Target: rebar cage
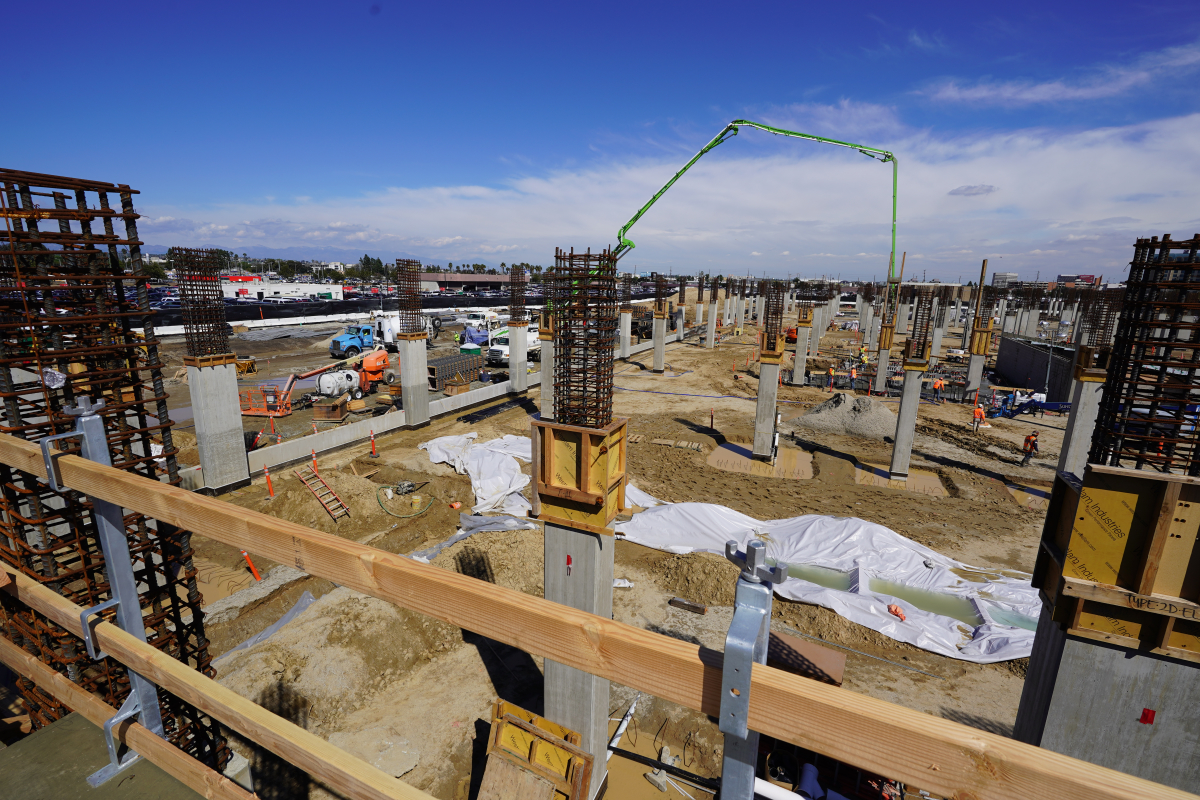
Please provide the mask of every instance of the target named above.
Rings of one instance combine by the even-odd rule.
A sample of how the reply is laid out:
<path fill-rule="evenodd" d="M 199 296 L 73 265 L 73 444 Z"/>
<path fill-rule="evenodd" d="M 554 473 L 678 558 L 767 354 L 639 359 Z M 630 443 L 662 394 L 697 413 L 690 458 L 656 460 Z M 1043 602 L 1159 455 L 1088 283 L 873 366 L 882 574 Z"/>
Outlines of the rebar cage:
<path fill-rule="evenodd" d="M 169 249 L 169 260 L 174 268 L 180 291 L 180 300 L 188 354 L 193 357 L 229 354 L 226 311 L 221 284 L 221 275 L 226 266 L 224 254 L 217 250 L 180 248 Z"/>
<path fill-rule="evenodd" d="M 715 279 L 710 281 L 710 288 L 709 303 L 716 303 L 718 298 L 719 286 L 719 281 Z"/>
<path fill-rule="evenodd" d="M 397 259 L 395 263 L 398 306 L 398 327 L 400 333 L 418 333 L 425 330 L 421 312 L 420 277 L 421 267 L 420 260 L 410 259 Z"/>
<path fill-rule="evenodd" d="M 1137 240 L 1118 320 L 1105 386 L 1089 456 L 1091 463 L 1200 477 L 1200 439 L 1197 432 L 1197 409 L 1200 405 L 1200 279 L 1200 235 L 1178 242 L 1168 236 Z"/>
<path fill-rule="evenodd" d="M 528 317 L 526 306 L 526 292 L 527 280 L 524 265 L 514 265 L 509 271 L 509 283 L 510 301 L 509 305 L 510 321 L 515 322 L 528 322 Z"/>
<path fill-rule="evenodd" d="M 632 297 L 633 277 L 631 274 L 625 274 L 621 281 L 620 290 L 620 311 L 633 311 L 633 306 Z"/>
<path fill-rule="evenodd" d="M 931 328 L 933 316 L 933 304 L 934 294 L 931 288 L 927 286 L 913 287 L 911 300 L 914 304 L 912 328 L 905 345 L 905 359 L 923 360 L 927 357 L 931 336 Z"/>
<path fill-rule="evenodd" d="M 765 288 L 765 312 L 763 350 L 773 352 L 782 342 L 783 330 L 782 326 L 784 302 L 784 285 L 778 281 L 767 281 Z"/>
<path fill-rule="evenodd" d="M 702 305 L 705 301 L 705 275 L 702 274 L 698 276 L 697 297 L 697 305 Z"/>
<path fill-rule="evenodd" d="M 0 432 L 30 440 L 73 430 L 75 421 L 64 411 L 85 396 L 101 401 L 112 466 L 156 480 L 162 475 L 175 486 L 179 481 L 158 351 L 137 230 L 132 188 L 121 185 L 0 169 L 0 206 L 5 222 L 0 249 Z M 68 489 L 58 493 L 33 475 L 0 464 L 0 560 L 85 608 L 112 598 L 91 503 L 86 496 Z M 205 674 L 212 676 L 189 533 L 127 510 L 124 521 L 149 644 Z M 111 659 L 92 661 L 74 636 L 31 610 L 0 597 L 0 628 L 9 639 L 110 705 L 119 706 L 130 690 L 126 669 Z M 165 731 L 171 741 L 209 766 L 220 767 L 230 754 L 213 721 L 172 695 L 159 692 Z M 63 717 L 69 710 L 28 680 L 16 681 L 35 728 Z M 60 444 L 65 452 L 80 453 L 79 443 L 69 439 Z"/>
<path fill-rule="evenodd" d="M 668 293 L 666 276 L 656 273 L 653 276 L 654 282 L 655 304 L 655 312 L 664 314 L 667 310 L 667 299 Z"/>
<path fill-rule="evenodd" d="M 608 248 L 598 253 L 557 250 L 555 260 L 553 341 L 555 357 L 554 374 L 554 405 L 556 422 L 590 428 L 602 428 L 612 423 L 613 385 L 613 351 L 616 338 L 618 312 L 616 280 L 616 259 Z"/>

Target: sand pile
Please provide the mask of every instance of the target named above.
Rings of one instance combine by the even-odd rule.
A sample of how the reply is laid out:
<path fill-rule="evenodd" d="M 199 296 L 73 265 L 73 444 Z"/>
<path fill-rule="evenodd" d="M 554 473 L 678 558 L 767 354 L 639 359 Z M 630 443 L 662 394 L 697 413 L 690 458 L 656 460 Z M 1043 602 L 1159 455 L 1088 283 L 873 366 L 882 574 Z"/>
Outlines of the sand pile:
<path fill-rule="evenodd" d="M 827 401 L 814 408 L 794 421 L 794 427 L 828 433 L 877 439 L 894 436 L 896 428 L 896 415 L 882 403 L 869 397 L 854 397 L 845 393 L 837 393 Z"/>

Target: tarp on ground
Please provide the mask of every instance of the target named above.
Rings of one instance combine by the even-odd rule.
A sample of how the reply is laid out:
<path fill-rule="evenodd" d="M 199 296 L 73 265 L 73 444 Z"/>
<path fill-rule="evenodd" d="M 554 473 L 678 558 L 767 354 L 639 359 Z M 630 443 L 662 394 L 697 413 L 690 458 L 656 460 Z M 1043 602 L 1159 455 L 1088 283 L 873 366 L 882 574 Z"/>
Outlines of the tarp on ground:
<path fill-rule="evenodd" d="M 983 664 L 1030 656 L 1040 602 L 1027 574 L 970 567 L 908 539 L 883 526 L 859 519 L 816 515 L 761 521 L 723 506 L 700 503 L 680 503 L 652 507 L 615 526 L 618 534 L 635 543 L 674 553 L 702 551 L 724 554 L 725 541 L 736 540 L 742 549 L 755 538 L 766 543 L 768 559 L 811 568 L 808 575 L 821 583 L 792 576 L 774 590 L 782 597 L 825 607 L 846 618 L 895 639 L 945 656 Z M 905 622 L 887 611 L 888 604 L 897 604 L 906 616 Z"/>
<path fill-rule="evenodd" d="M 497 512 L 517 516 L 526 516 L 533 506 L 520 494 L 532 479 L 522 473 L 515 457 L 529 463 L 532 458 L 531 443 L 528 437 L 511 435 L 481 443 L 476 441 L 478 434 L 473 432 L 467 434 L 441 437 L 419 444 L 419 448 L 427 450 L 433 463 L 449 463 L 458 473 L 470 476 L 476 502 L 471 511 L 478 514 Z"/>

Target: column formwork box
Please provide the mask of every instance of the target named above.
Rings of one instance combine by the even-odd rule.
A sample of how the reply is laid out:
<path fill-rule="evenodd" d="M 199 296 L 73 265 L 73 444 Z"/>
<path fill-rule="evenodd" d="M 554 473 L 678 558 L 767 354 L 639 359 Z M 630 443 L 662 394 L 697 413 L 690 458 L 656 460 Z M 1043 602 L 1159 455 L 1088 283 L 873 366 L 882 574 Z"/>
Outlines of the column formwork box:
<path fill-rule="evenodd" d="M 627 418 L 616 418 L 607 426 L 596 429 L 560 424 L 534 416 L 531 421 L 535 502 L 534 515 L 546 522 L 612 536 L 611 523 L 625 507 L 627 455 Z"/>

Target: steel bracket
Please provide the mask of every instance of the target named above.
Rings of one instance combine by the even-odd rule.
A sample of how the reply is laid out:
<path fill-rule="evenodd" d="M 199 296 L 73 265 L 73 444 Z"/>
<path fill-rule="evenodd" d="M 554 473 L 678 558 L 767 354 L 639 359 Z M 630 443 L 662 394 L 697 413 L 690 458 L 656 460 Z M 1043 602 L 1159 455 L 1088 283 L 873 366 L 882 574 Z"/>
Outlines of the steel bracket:
<path fill-rule="evenodd" d="M 108 657 L 108 655 L 96 646 L 92 630 L 88 621 L 90 617 L 110 608 L 118 607 L 120 600 L 115 597 L 85 610 L 80 613 L 80 619 L 82 631 L 84 641 L 89 657 L 97 661 Z"/>
<path fill-rule="evenodd" d="M 140 755 L 132 750 L 127 750 L 123 757 L 119 753 L 113 734 L 114 728 L 121 723 L 139 714 L 141 710 L 136 693 L 131 693 L 126 699 L 117 713 L 103 724 L 103 732 L 109 756 L 109 764 L 87 777 L 87 782 L 94 788 L 103 784 L 120 772 L 131 766 L 140 759 Z"/>
<path fill-rule="evenodd" d="M 50 446 L 53 442 L 61 440 L 82 437 L 82 433 L 78 431 L 69 432 L 47 436 L 39 440 L 48 481 L 51 489 L 56 492 L 69 491 L 68 487 L 63 486 L 57 464 L 57 459 L 66 453 Z"/>
<path fill-rule="evenodd" d="M 750 541 L 743 553 L 734 539 L 726 543 L 726 558 L 742 569 L 737 582 L 733 618 L 727 635 L 723 662 L 719 730 L 725 735 L 721 795 L 726 800 L 752 800 L 758 745 L 758 734 L 749 729 L 749 703 L 753 664 L 766 662 L 774 585 L 787 579 L 787 564 L 766 565 L 766 545 L 761 541 Z"/>

